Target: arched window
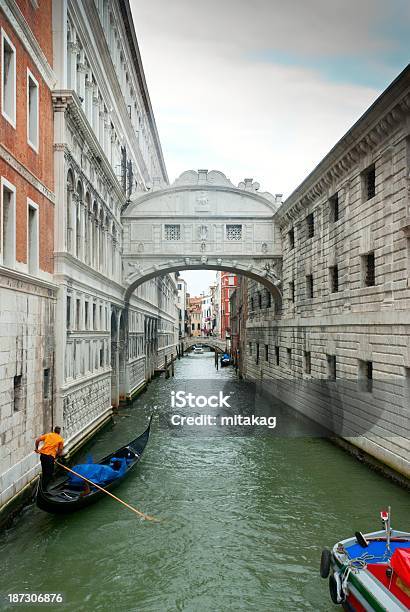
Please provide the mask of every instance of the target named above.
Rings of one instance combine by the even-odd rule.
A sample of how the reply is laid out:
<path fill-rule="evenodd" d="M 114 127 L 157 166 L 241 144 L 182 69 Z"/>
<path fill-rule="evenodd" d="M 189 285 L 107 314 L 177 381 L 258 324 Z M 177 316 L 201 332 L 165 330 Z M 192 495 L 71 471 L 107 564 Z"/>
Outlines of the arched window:
<path fill-rule="evenodd" d="M 104 244 L 104 214 L 102 209 L 100 210 L 99 223 L 99 269 L 103 269 L 104 265 L 104 251 L 105 253 Z"/>
<path fill-rule="evenodd" d="M 99 249 L 98 242 L 98 206 L 96 201 L 94 201 L 93 208 L 93 213 L 91 223 L 92 221 L 92 263 L 94 268 L 98 268 L 99 263 L 98 258 Z"/>
<path fill-rule="evenodd" d="M 90 227 L 91 217 L 91 198 L 89 192 L 87 192 L 85 198 L 85 203 L 84 234 L 84 258 L 86 263 L 90 265 L 91 241 L 91 236 L 92 228 Z"/>

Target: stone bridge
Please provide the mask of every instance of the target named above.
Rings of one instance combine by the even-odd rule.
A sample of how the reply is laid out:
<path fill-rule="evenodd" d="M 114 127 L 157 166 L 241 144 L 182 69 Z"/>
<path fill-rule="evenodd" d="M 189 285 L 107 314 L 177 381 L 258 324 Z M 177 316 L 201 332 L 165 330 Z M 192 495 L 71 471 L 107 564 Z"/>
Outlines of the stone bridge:
<path fill-rule="evenodd" d="M 279 227 L 274 220 L 274 215 L 280 203 L 280 195 L 274 196 L 268 193 L 259 193 L 259 184 L 248 178 L 235 187 L 221 171 L 198 170 L 185 172 L 170 186 L 155 184 L 150 192 L 137 194 L 123 212 L 123 265 L 126 304 L 137 286 L 156 276 L 178 271 L 197 269 L 209 269 L 229 271 L 253 278 L 268 288 L 279 302 L 281 298 L 281 243 Z"/>
<path fill-rule="evenodd" d="M 211 336 L 207 337 L 193 337 L 187 338 L 182 341 L 185 350 L 191 349 L 195 345 L 208 346 L 219 352 L 224 352 L 226 347 L 226 342 L 218 338 Z"/>

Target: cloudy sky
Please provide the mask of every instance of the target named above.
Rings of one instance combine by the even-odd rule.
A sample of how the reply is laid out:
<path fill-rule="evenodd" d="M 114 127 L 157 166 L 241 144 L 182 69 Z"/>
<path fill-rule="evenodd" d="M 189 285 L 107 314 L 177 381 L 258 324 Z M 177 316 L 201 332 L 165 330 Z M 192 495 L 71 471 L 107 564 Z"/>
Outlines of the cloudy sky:
<path fill-rule="evenodd" d="M 405 66 L 409 62 L 410 0 L 235 0 L 130 0 L 149 90 L 171 183 L 183 170 L 203 168 L 221 170 L 236 184 L 245 177 L 251 177 L 261 183 L 261 190 L 288 195 Z"/>

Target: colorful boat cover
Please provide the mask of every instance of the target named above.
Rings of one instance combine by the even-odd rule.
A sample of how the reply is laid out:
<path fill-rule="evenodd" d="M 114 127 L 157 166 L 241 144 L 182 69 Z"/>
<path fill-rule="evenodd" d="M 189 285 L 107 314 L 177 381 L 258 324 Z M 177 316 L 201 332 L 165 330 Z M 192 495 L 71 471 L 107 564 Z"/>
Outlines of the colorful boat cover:
<path fill-rule="evenodd" d="M 403 548 L 397 548 L 394 552 L 391 558 L 391 566 L 396 574 L 397 574 L 404 583 L 410 587 L 410 550 Z"/>

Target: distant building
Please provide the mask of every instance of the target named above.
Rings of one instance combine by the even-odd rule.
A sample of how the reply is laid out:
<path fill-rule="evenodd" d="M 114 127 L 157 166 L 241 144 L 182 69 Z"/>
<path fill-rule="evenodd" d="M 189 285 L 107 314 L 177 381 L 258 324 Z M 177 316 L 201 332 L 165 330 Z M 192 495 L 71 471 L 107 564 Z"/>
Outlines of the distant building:
<path fill-rule="evenodd" d="M 223 339 L 230 337 L 230 298 L 237 284 L 237 275 L 230 272 L 221 272 L 220 275 L 220 337 Z"/>
<path fill-rule="evenodd" d="M 187 296 L 189 295 L 187 292 L 187 283 L 180 275 L 177 279 L 177 289 L 178 293 L 177 297 L 178 319 L 178 334 L 180 339 L 184 338 L 188 333 L 188 309 Z"/>
<path fill-rule="evenodd" d="M 202 297 L 189 297 L 189 314 L 188 318 L 189 322 L 188 325 L 189 331 L 189 335 L 196 337 L 201 336 L 202 304 Z"/>
<path fill-rule="evenodd" d="M 2 1 L 0 11 L 1 41 L 0 186 L 0 357 L 0 506 L 8 501 L 34 477 L 38 470 L 38 456 L 33 453 L 33 438 L 59 423 L 53 421 L 55 356 L 54 349 L 54 330 L 56 287 L 53 281 L 54 209 L 56 204 L 53 169 L 53 113 L 51 92 L 54 82 L 51 1 L 31 2 L 24 0 Z"/>
<path fill-rule="evenodd" d="M 206 295 L 201 295 L 201 330 L 203 336 L 209 336 L 212 332 L 212 322 L 211 299 L 211 295 L 210 294 Z"/>
<path fill-rule="evenodd" d="M 220 318 L 220 297 L 219 284 L 220 283 L 216 282 L 210 286 L 211 308 L 211 313 L 212 323 L 211 327 L 213 336 L 219 336 Z"/>

